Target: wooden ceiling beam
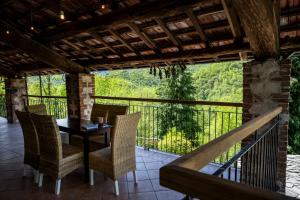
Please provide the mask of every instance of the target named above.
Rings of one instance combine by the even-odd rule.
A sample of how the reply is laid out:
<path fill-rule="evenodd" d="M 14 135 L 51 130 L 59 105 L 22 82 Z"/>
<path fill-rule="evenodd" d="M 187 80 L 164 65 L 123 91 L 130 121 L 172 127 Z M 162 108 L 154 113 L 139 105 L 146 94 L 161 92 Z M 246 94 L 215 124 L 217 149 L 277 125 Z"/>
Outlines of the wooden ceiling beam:
<path fill-rule="evenodd" d="M 157 53 L 161 53 L 161 51 L 159 47 L 157 46 L 156 42 L 152 39 L 144 32 L 133 22 L 129 22 L 128 25 L 140 38 L 150 49 L 152 49 Z"/>
<path fill-rule="evenodd" d="M 101 36 L 96 33 L 90 32 L 88 33 L 97 40 L 99 41 L 107 48 L 112 52 L 116 54 L 120 57 L 123 57 L 123 55 L 117 50 L 113 48 L 107 43 L 105 42 Z"/>
<path fill-rule="evenodd" d="M 83 67 L 76 63 L 67 59 L 49 48 L 35 41 L 24 35 L 15 28 L 4 21 L 0 20 L 0 36 L 1 40 L 5 42 L 7 44 L 23 51 L 35 58 L 51 66 L 54 66 L 55 68 L 59 68 L 68 73 L 83 72 L 85 71 Z M 10 29 L 10 34 L 6 34 L 6 29 Z"/>
<path fill-rule="evenodd" d="M 208 39 L 205 34 L 204 31 L 200 25 L 198 21 L 198 19 L 196 15 L 194 13 L 192 9 L 188 9 L 186 12 L 187 15 L 191 21 L 196 30 L 199 35 L 201 39 L 206 45 L 207 46 L 209 47 L 209 43 Z"/>
<path fill-rule="evenodd" d="M 223 0 L 221 1 L 227 18 L 230 26 L 230 28 L 234 37 L 235 42 L 243 42 L 242 33 L 242 29 L 238 18 L 236 14 L 234 9 L 232 7 L 232 0 Z M 241 62 L 242 61 L 247 60 L 247 53 L 240 52 L 239 54 Z"/>
<path fill-rule="evenodd" d="M 1 0 L 0 6 L 0 10 L 1 9 L 16 2 L 19 0 Z"/>
<path fill-rule="evenodd" d="M 155 18 L 155 20 L 159 26 L 163 29 L 164 32 L 168 37 L 174 44 L 179 50 L 180 51 L 182 51 L 182 45 L 180 41 L 180 40 L 177 39 L 171 32 L 165 23 L 159 18 Z"/>
<path fill-rule="evenodd" d="M 0 63 L 0 75 L 8 77 L 14 77 L 16 75 L 16 71 L 14 67 L 4 63 Z"/>
<path fill-rule="evenodd" d="M 126 57 L 122 59 L 107 59 L 95 60 L 95 62 L 87 61 L 78 61 L 81 65 L 86 66 L 107 65 L 105 66 L 114 65 L 134 65 L 140 63 L 154 63 L 170 61 L 180 61 L 178 60 L 184 61 L 190 59 L 210 58 L 214 58 L 221 55 L 226 55 L 237 54 L 244 51 L 249 52 L 250 48 L 248 44 L 238 45 L 232 44 L 222 46 L 202 49 L 192 50 L 187 50 L 183 52 L 173 52 L 161 54 L 155 54 L 139 57 L 135 56 L 131 57 Z"/>
<path fill-rule="evenodd" d="M 255 58 L 258 59 L 262 59 L 279 56 L 279 12 L 279 0 L 242 0 L 232 0 L 232 5 L 240 20 L 243 28 L 248 39 Z"/>
<path fill-rule="evenodd" d="M 232 6 L 232 0 L 222 0 L 222 4 L 227 18 L 232 32 L 234 37 L 234 38 L 238 38 L 242 37 L 242 32 L 240 23 L 238 18 Z"/>
<path fill-rule="evenodd" d="M 140 53 L 134 49 L 131 45 L 126 42 L 125 39 L 122 38 L 121 35 L 114 30 L 112 29 L 107 30 L 116 38 L 125 46 L 130 50 L 136 54 L 138 56 L 140 56 Z"/>
<path fill-rule="evenodd" d="M 100 16 L 85 20 L 80 21 L 76 21 L 69 23 L 63 24 L 51 30 L 47 30 L 47 31 L 41 34 L 39 40 L 49 40 L 51 41 L 56 40 L 79 33 L 84 31 L 87 32 L 95 30 L 102 30 L 109 29 L 115 25 L 129 22 L 135 20 L 151 19 L 157 17 L 161 17 L 174 14 L 189 6 L 197 6 L 201 5 L 209 0 L 184 0 L 186 1 L 178 0 L 154 0 L 148 2 L 142 1 L 141 3 L 125 8 L 116 9 L 116 10 L 110 13 Z"/>

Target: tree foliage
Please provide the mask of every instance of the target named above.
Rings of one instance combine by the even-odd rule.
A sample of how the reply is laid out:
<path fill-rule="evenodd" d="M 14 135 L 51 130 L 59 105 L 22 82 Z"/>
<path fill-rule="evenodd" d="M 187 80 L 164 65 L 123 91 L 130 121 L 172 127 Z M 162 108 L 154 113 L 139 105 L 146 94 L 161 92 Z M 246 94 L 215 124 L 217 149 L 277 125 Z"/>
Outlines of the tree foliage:
<path fill-rule="evenodd" d="M 298 154 L 300 154 L 300 59 L 299 57 L 295 57 L 293 58 L 292 59 L 292 69 L 291 73 L 292 79 L 291 83 L 290 100 L 289 111 L 290 115 L 289 124 L 289 153 Z"/>
<path fill-rule="evenodd" d="M 197 126 L 193 126 L 196 122 L 193 117 L 193 107 L 189 105 L 181 104 L 170 104 L 168 103 L 163 105 L 162 111 L 160 114 L 160 134 L 161 136 L 167 133 L 171 128 L 177 127 L 179 131 L 183 132 L 187 138 L 192 139 L 195 134 Z M 175 69 L 176 74 L 168 78 L 163 79 L 157 90 L 158 96 L 162 99 L 185 100 L 195 100 L 194 95 L 196 90 L 193 84 L 192 80 L 192 76 L 191 72 L 187 70 L 184 71 L 177 67 Z"/>

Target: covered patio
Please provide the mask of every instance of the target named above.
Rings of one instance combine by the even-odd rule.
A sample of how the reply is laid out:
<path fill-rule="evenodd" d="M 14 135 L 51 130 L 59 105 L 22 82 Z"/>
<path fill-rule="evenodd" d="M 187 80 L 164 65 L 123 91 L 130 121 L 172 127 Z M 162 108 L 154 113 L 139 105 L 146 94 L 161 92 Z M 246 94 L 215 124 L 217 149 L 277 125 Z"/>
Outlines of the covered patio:
<path fill-rule="evenodd" d="M 299 27 L 300 5 L 296 0 L 151 0 L 144 1 L 136 0 L 122 1 L 118 0 L 60 1 L 33 0 L 29 1 L 13 0 L 5 0 L 0 2 L 0 73 L 5 83 L 5 94 L 1 94 L 2 102 L 0 114 L 6 117 L 8 123 L 2 120 L 0 124 L 0 170 L 1 176 L 0 197 L 7 199 L 185 199 L 197 198 L 206 200 L 217 199 L 294 199 L 285 195 L 286 181 L 290 85 L 291 73 L 291 56 L 299 56 Z M 126 70 L 142 68 L 149 68 L 151 74 L 159 78 L 173 78 L 176 74 L 176 68 L 184 71 L 189 65 L 240 60 L 243 65 L 243 102 L 210 102 L 201 100 L 132 98 L 122 97 L 96 96 L 95 72 L 121 69 Z M 40 187 L 44 175 L 38 175 L 39 188 L 30 177 L 22 177 L 24 147 L 22 133 L 18 121 L 17 112 L 24 111 L 31 116 L 40 138 L 45 138 L 50 135 L 43 134 L 48 126 L 42 119 L 51 121 L 56 132 L 70 130 L 79 134 L 84 143 L 77 152 L 77 162 L 84 160 L 85 170 L 81 167 L 63 179 L 63 190 L 59 193 L 61 177 L 56 178 L 55 196 L 52 192 L 54 181 L 45 176 L 44 187 Z M 94 162 L 88 159 L 91 154 L 88 126 L 83 127 L 80 121 L 98 121 L 96 129 L 104 128 L 102 118 L 108 118 L 109 112 L 115 114 L 111 121 L 136 115 L 140 117 L 133 132 L 136 136 L 136 161 L 138 184 L 133 183 L 134 177 L 128 174 L 113 182 L 101 173 L 96 173 L 94 185 L 89 165 Z M 64 74 L 66 90 L 66 96 L 43 95 L 40 78 L 40 95 L 28 95 L 28 76 Z M 180 108 L 183 114 L 175 117 L 181 122 L 174 125 L 174 131 L 188 121 L 193 122 L 190 126 L 186 125 L 186 131 L 191 133 L 190 143 L 182 139 L 183 133 L 173 142 L 173 133 L 171 128 L 170 142 L 164 141 L 159 133 L 159 112 L 171 112 Z M 61 118 L 76 120 L 80 122 L 77 128 L 63 127 L 57 122 Z M 36 104 L 42 104 L 44 111 L 39 116 L 27 108 Z M 111 143 L 107 141 L 107 133 L 105 132 L 105 148 L 111 150 L 108 159 L 113 160 Z M 112 109 L 122 107 L 126 109 L 122 115 Z M 95 115 L 93 110 L 97 105 L 103 108 Z M 71 140 L 62 134 L 62 140 L 69 144 Z M 118 181 L 120 186 L 120 195 L 115 197 L 113 187 L 118 195 Z M 169 109 L 162 110 L 160 105 L 169 105 Z M 131 130 L 128 124 L 119 122 L 126 128 Z M 59 146 L 57 151 L 61 150 L 62 142 L 58 139 Z M 32 170 L 27 170 L 25 175 L 30 175 Z M 89 179 L 91 186 L 84 182 L 84 175 L 86 183 Z M 116 127 L 108 124 L 110 130 Z M 193 129 L 201 130 L 194 134 Z M 45 167 L 51 171 L 50 165 Z M 173 147 L 180 146 L 179 150 Z"/>

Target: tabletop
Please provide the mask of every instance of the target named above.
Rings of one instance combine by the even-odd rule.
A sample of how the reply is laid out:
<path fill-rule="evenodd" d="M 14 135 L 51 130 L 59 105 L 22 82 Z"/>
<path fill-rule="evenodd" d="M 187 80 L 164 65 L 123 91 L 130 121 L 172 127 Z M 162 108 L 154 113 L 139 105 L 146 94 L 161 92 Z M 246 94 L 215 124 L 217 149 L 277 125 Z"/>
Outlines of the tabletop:
<path fill-rule="evenodd" d="M 104 124 L 102 127 L 98 126 L 98 123 L 95 123 L 90 120 L 87 120 L 75 118 L 66 118 L 62 119 L 58 119 L 57 122 L 58 126 L 61 131 L 83 134 L 101 132 L 111 128 L 111 126 L 107 124 Z"/>

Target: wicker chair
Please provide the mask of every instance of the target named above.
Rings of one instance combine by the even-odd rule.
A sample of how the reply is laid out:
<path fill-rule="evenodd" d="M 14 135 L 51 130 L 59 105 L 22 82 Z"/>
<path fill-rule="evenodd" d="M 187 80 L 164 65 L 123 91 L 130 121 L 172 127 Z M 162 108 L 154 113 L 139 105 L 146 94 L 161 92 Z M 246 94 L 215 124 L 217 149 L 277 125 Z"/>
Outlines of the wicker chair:
<path fill-rule="evenodd" d="M 59 194 L 60 192 L 61 179 L 65 176 L 73 171 L 78 168 L 83 167 L 83 152 L 78 148 L 71 145 L 66 144 L 62 144 L 60 135 L 58 127 L 54 117 L 52 116 L 32 114 L 32 118 L 36 128 L 38 135 L 40 147 L 40 164 L 39 168 L 40 172 L 39 183 L 39 187 L 43 186 L 42 185 L 43 177 L 44 173 L 56 179 L 55 194 Z"/>
<path fill-rule="evenodd" d="M 128 106 L 112 105 L 98 104 L 94 104 L 92 109 L 91 116 L 91 121 L 96 122 L 98 117 L 102 116 L 103 117 L 107 118 L 108 121 L 110 125 L 112 125 L 111 133 L 112 133 L 115 125 L 115 120 L 117 115 L 123 115 L 127 114 L 128 110 Z M 104 148 L 106 148 L 104 135 L 94 135 L 96 136 L 91 136 L 89 137 L 90 145 L 90 150 L 93 151 Z M 77 146 L 81 148 L 83 148 L 83 139 L 82 137 L 77 135 L 73 135 L 72 137 L 71 135 L 71 144 Z M 108 138 L 108 143 L 110 142 L 110 138 Z"/>
<path fill-rule="evenodd" d="M 26 108 L 26 112 L 27 111 L 31 113 L 42 115 L 47 115 L 47 111 L 46 106 L 45 104 L 38 104 L 36 105 L 30 105 L 26 106 L 25 110 Z"/>
<path fill-rule="evenodd" d="M 39 145 L 38 136 L 33 122 L 31 118 L 30 113 L 26 112 L 19 111 L 15 111 L 21 126 L 23 134 L 24 140 L 24 165 L 26 165 L 30 166 L 34 169 L 35 173 L 35 183 L 38 183 L 39 169 L 40 152 Z M 25 166 L 24 167 L 24 177 L 26 173 L 26 169 Z"/>
<path fill-rule="evenodd" d="M 135 175 L 136 165 L 135 146 L 137 126 L 141 116 L 140 112 L 128 115 L 120 115 L 116 117 L 116 122 L 114 131 L 112 134 L 111 146 L 103 149 L 92 152 L 89 155 L 90 179 L 90 185 L 94 185 L 94 178 L 93 174 L 94 170 L 101 171 L 109 177 L 114 180 L 115 184 L 115 194 L 119 195 L 118 179 L 130 171 L 133 171 L 134 179 L 136 184 L 136 173 Z"/>
<path fill-rule="evenodd" d="M 92 108 L 90 120 L 94 122 L 97 122 L 97 117 L 101 117 L 108 118 L 108 111 L 110 110 L 111 106 L 112 105 L 97 104 L 93 104 L 93 107 Z"/>
<path fill-rule="evenodd" d="M 128 106 L 114 105 L 108 105 L 109 106 L 107 121 L 108 121 L 111 126 L 112 124 L 111 133 L 115 130 L 114 129 L 116 121 L 116 116 L 119 115 L 126 115 L 128 112 Z M 105 140 L 103 135 L 99 135 L 97 136 L 91 136 L 89 139 L 92 147 L 93 146 L 98 147 L 97 149 L 103 148 L 104 140 Z M 96 104 L 96 105 L 100 107 L 103 106 L 108 106 L 106 105 Z M 110 138 L 108 138 L 108 143 L 110 142 Z"/>

